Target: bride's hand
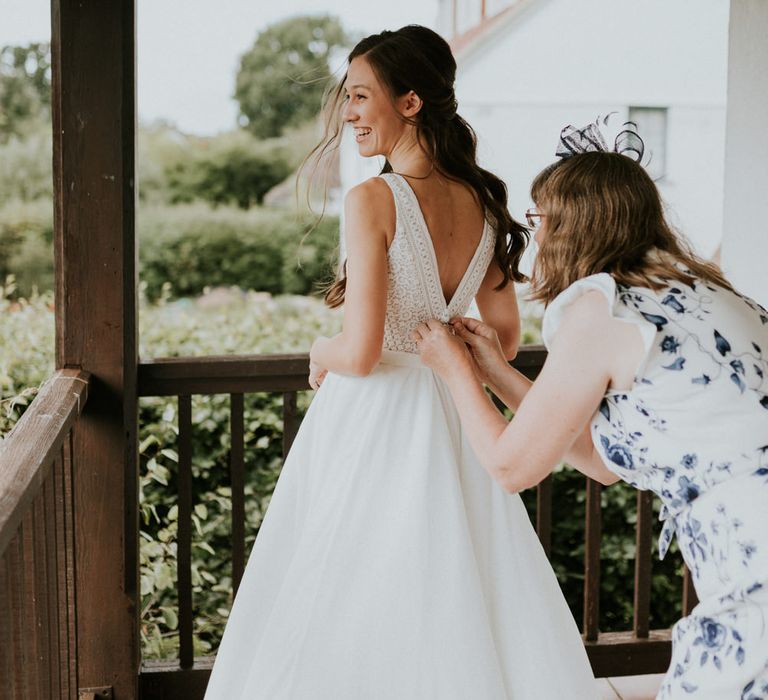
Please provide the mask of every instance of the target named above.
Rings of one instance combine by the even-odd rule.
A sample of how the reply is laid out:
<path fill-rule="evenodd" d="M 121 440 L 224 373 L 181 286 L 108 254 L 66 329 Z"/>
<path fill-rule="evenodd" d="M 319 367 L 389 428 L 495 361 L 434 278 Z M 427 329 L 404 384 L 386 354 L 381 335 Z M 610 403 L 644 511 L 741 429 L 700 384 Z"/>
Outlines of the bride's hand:
<path fill-rule="evenodd" d="M 328 370 L 313 359 L 319 346 L 327 342 L 327 338 L 321 336 L 315 340 L 310 350 L 309 375 L 309 385 L 314 390 L 318 390 L 327 374 Z"/>
<path fill-rule="evenodd" d="M 466 344 L 472 357 L 475 371 L 481 382 L 488 384 L 493 382 L 493 378 L 508 369 L 508 362 L 504 355 L 497 333 L 492 327 L 475 319 L 467 317 L 459 317 L 451 320 L 451 324 L 460 339 Z"/>
<path fill-rule="evenodd" d="M 462 366 L 471 366 L 472 360 L 464 343 L 456 334 L 456 332 L 452 326 L 433 319 L 421 324 L 409 335 L 416 343 L 423 363 L 444 378 Z"/>
<path fill-rule="evenodd" d="M 323 369 L 320 365 L 310 360 L 309 367 L 309 384 L 311 388 L 315 390 L 319 389 L 328 371 L 327 369 Z"/>

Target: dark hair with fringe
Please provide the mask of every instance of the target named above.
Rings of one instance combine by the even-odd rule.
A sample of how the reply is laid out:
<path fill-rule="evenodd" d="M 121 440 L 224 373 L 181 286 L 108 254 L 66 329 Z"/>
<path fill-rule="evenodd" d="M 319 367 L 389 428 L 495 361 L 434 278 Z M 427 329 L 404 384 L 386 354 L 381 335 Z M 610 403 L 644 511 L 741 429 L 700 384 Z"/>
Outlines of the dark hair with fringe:
<path fill-rule="evenodd" d="M 502 288 L 511 280 L 519 282 L 526 279 L 518 267 L 528 239 L 528 229 L 512 218 L 507 207 L 507 189 L 503 181 L 476 163 L 477 137 L 471 126 L 456 112 L 457 106 L 454 90 L 456 64 L 446 41 L 432 30 L 418 25 L 409 25 L 395 31 L 385 31 L 362 39 L 349 54 L 348 62 L 363 56 L 393 99 L 413 90 L 422 101 L 422 107 L 414 119 L 404 119 L 416 127 L 417 139 L 433 162 L 434 169 L 448 178 L 468 185 L 476 195 L 496 233 L 494 260 L 504 276 L 497 288 Z M 346 74 L 328 94 L 325 101 L 325 132 L 323 138 L 304 162 L 316 157 L 316 163 L 339 146 L 342 128 L 341 110 Z M 346 285 L 346 262 L 340 268 L 338 279 L 327 289 L 325 300 L 333 308 L 343 304 Z M 382 172 L 392 172 L 391 165 L 386 161 Z"/>
<path fill-rule="evenodd" d="M 607 272 L 620 284 L 660 290 L 673 279 L 689 286 L 698 278 L 728 289 L 733 289 L 717 266 L 698 257 L 684 238 L 675 233 L 665 219 L 661 199 L 656 186 L 644 168 L 632 158 L 615 152 L 588 152 L 570 156 L 547 166 L 532 182 L 531 197 L 545 218 L 541 221 L 547 232 L 540 246 L 531 278 L 531 298 L 548 304 L 561 292 L 577 280 L 599 272 Z"/>

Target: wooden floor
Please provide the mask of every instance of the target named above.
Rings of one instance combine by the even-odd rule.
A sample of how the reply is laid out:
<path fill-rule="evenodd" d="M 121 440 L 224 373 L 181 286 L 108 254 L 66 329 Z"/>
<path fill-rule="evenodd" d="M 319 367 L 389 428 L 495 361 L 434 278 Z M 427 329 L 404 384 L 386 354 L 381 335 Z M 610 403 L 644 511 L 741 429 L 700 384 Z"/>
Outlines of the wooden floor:
<path fill-rule="evenodd" d="M 656 674 L 654 675 L 628 676 L 624 677 L 598 679 L 598 686 L 600 691 L 599 700 L 655 700 L 658 691 L 664 674 Z"/>

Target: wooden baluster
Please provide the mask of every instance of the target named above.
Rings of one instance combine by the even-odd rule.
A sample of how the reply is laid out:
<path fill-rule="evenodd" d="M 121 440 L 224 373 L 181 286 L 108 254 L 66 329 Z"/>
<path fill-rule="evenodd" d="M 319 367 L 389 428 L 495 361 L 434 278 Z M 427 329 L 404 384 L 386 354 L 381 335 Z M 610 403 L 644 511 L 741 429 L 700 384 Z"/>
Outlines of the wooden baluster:
<path fill-rule="evenodd" d="M 552 484 L 553 478 L 551 474 L 537 485 L 536 502 L 536 527 L 537 533 L 547 558 L 551 558 L 552 505 Z"/>
<path fill-rule="evenodd" d="M 24 613 L 24 601 L 22 594 L 24 588 L 23 545 L 20 527 L 6 551 L 9 571 L 9 596 L 12 621 L 11 636 L 11 647 L 12 669 L 10 677 L 9 697 L 19 700 L 25 700 L 26 695 L 25 672 L 25 626 L 27 622 Z"/>
<path fill-rule="evenodd" d="M 42 490 L 34 499 L 32 508 L 33 518 L 33 551 L 34 593 L 36 600 L 36 638 L 37 654 L 36 665 L 41 698 L 47 698 L 52 697 L 49 672 L 50 666 L 49 611 L 50 605 L 47 595 L 48 591 L 47 582 L 46 534 L 46 515 Z"/>
<path fill-rule="evenodd" d="M 74 433 L 77 428 L 73 428 L 64 444 L 63 449 L 62 491 L 63 505 L 65 578 L 67 640 L 66 647 L 67 651 L 66 658 L 67 663 L 68 697 L 73 700 L 77 697 L 77 639 L 75 589 L 75 576 L 74 517 L 73 483 L 74 463 Z"/>
<path fill-rule="evenodd" d="M 13 585 L 13 577 L 9 565 L 10 554 L 7 550 L 0 558 L 0 679 L 4 679 L 0 685 L 0 699 L 12 698 L 13 668 L 13 611 L 11 599 L 11 589 Z M 15 544 L 12 540 L 8 547 L 9 551 Z"/>
<path fill-rule="evenodd" d="M 683 593 L 682 608 L 683 616 L 689 615 L 693 609 L 698 603 L 697 595 L 693 583 L 690 571 L 687 566 L 684 566 L 683 579 Z"/>
<path fill-rule="evenodd" d="M 23 646 L 23 665 L 20 671 L 24 679 L 24 698 L 30 700 L 41 700 L 37 662 L 38 651 L 37 646 L 39 616 L 37 610 L 37 598 L 35 594 L 34 547 L 34 521 L 33 508 L 29 508 L 23 518 L 21 529 L 21 567 L 23 571 L 21 590 L 23 611 L 22 616 L 22 622 L 23 628 L 20 635 Z"/>
<path fill-rule="evenodd" d="M 54 554 L 56 573 L 56 592 L 55 597 L 58 616 L 56 633 L 56 643 L 58 650 L 58 676 L 60 680 L 60 696 L 67 698 L 70 691 L 69 685 L 68 624 L 68 606 L 66 574 L 66 521 L 64 509 L 64 489 L 65 451 L 64 445 L 52 471 L 51 478 L 53 493 L 53 508 L 55 524 L 54 541 Z"/>
<path fill-rule="evenodd" d="M 50 680 L 50 694 L 52 698 L 59 698 L 62 696 L 59 671 L 59 660 L 60 648 L 58 643 L 59 617 L 59 606 L 57 582 L 55 497 L 54 492 L 54 474 L 59 468 L 58 460 L 55 460 L 44 483 L 42 496 L 45 519 L 44 534 L 46 569 L 46 597 L 48 612 L 48 627 L 47 631 L 48 649 L 47 667 Z"/>
<path fill-rule="evenodd" d="M 634 610 L 633 630 L 637 638 L 647 638 L 649 634 L 650 600 L 651 584 L 651 560 L 652 556 L 651 541 L 652 493 L 648 491 L 638 491 L 637 496 L 636 550 L 635 559 Z"/>
<path fill-rule="evenodd" d="M 297 392 L 293 391 L 283 393 L 283 458 L 287 457 L 296 435 L 298 431 L 299 423 L 297 405 Z"/>
<path fill-rule="evenodd" d="M 194 661 L 193 639 L 192 583 L 191 578 L 192 474 L 191 395 L 180 395 L 178 400 L 179 451 L 178 474 L 177 566 L 178 618 L 179 642 L 179 662 L 182 669 L 191 669 Z"/>
<path fill-rule="evenodd" d="M 233 596 L 236 594 L 243 574 L 245 563 L 245 519 L 244 496 L 245 479 L 244 468 L 244 398 L 242 393 L 230 395 L 230 432 L 231 436 L 230 471 L 232 514 L 232 572 Z"/>
<path fill-rule="evenodd" d="M 584 606 L 584 633 L 586 641 L 597 641 L 599 632 L 600 557 L 601 523 L 601 484 L 587 477 L 586 496 L 586 528 Z"/>

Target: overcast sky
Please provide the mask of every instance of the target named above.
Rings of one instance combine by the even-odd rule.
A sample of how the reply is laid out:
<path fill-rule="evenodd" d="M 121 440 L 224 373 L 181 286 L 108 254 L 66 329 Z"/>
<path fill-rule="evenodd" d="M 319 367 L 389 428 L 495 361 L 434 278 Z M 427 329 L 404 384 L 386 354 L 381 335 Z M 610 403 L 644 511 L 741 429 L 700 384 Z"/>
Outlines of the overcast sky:
<path fill-rule="evenodd" d="M 329 13 L 338 16 L 345 28 L 367 34 L 412 23 L 435 27 L 438 0 L 386 0 L 378 2 L 343 0 L 147 0 L 137 0 L 138 107 L 140 118 L 145 121 L 166 119 L 188 133 L 211 134 L 234 127 L 238 107 L 231 97 L 240 55 L 251 46 L 258 32 L 273 22 L 293 15 Z M 0 46 L 50 40 L 50 0 L 0 0 Z"/>

